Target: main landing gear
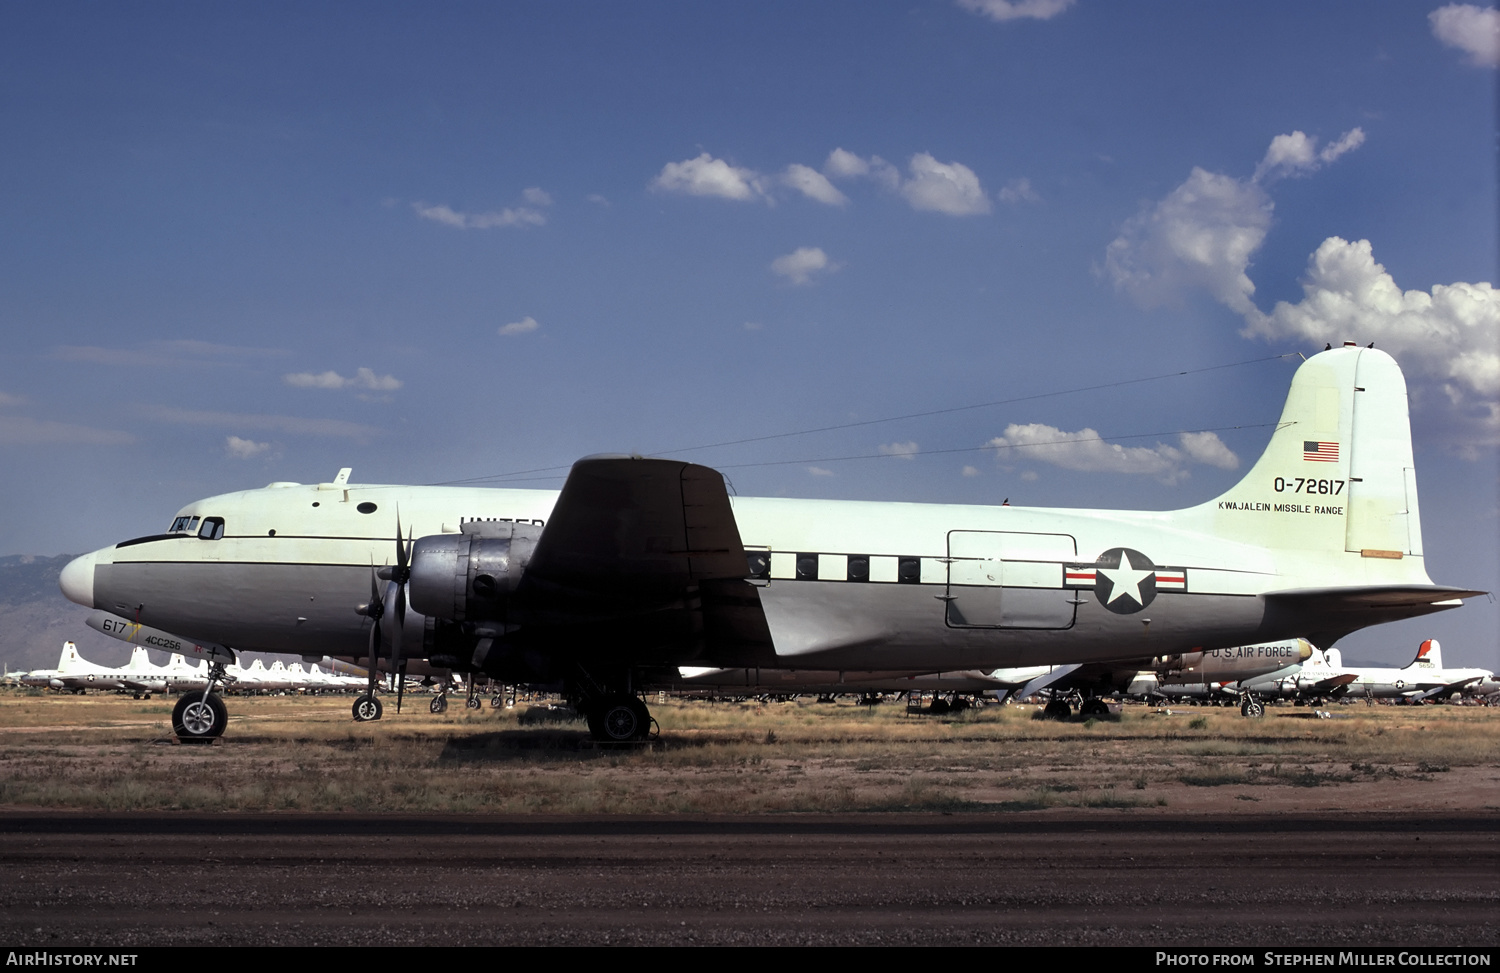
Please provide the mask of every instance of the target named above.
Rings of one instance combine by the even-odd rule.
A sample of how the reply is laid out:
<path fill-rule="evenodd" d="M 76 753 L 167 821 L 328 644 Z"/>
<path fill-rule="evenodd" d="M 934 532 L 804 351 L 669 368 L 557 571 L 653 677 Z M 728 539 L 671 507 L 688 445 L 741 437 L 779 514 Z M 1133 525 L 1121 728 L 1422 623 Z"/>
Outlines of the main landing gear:
<path fill-rule="evenodd" d="M 1249 718 L 1262 718 L 1265 713 L 1265 708 L 1263 703 L 1252 694 L 1246 694 L 1241 702 L 1240 709 L 1242 716 Z"/>
<path fill-rule="evenodd" d="M 597 742 L 624 743 L 644 741 L 651 738 L 654 722 L 645 703 L 632 694 L 611 694 L 584 704 L 583 710 L 591 735 Z"/>

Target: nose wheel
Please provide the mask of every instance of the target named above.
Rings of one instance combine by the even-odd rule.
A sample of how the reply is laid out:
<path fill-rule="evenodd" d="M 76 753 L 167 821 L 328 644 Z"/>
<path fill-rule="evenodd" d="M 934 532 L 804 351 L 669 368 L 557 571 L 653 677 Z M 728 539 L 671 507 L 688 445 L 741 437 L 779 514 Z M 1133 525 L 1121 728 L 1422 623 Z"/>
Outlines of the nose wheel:
<path fill-rule="evenodd" d="M 221 736 L 227 722 L 227 708 L 219 697 L 212 693 L 193 693 L 183 695 L 174 707 L 172 718 L 173 732 L 181 741 L 207 741 Z"/>

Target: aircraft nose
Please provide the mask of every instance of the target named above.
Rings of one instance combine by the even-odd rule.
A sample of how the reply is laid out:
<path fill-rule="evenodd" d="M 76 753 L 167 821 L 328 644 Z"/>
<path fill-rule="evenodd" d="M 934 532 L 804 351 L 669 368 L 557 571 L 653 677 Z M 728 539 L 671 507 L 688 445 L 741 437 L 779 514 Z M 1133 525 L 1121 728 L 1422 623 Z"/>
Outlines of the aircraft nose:
<path fill-rule="evenodd" d="M 62 592 L 69 600 L 86 607 L 94 608 L 94 587 L 96 558 L 97 552 L 76 557 L 64 567 L 60 575 L 59 584 Z"/>

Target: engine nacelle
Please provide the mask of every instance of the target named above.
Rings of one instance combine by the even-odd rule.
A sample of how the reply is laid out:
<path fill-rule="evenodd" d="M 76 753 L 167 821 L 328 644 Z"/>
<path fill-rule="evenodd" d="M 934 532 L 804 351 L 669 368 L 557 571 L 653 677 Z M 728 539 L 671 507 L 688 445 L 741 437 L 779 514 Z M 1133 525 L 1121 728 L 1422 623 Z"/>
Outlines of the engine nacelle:
<path fill-rule="evenodd" d="M 505 620 L 511 596 L 519 584 L 543 529 L 537 525 L 508 522 L 475 521 L 463 524 L 461 533 L 433 535 L 417 539 L 413 549 L 409 587 L 410 604 L 414 610 L 429 617 L 454 621 Z"/>

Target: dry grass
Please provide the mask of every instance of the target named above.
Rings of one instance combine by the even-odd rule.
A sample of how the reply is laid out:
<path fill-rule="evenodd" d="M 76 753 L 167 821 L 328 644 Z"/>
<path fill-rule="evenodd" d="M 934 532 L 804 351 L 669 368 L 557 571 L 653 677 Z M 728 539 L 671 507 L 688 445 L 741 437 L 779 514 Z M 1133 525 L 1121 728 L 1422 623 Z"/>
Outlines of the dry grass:
<path fill-rule="evenodd" d="M 1200 708 L 1165 715 L 1149 707 L 1127 706 L 1120 717 L 1062 724 L 1032 719 L 1035 707 L 991 707 L 945 717 L 909 715 L 901 704 L 872 707 L 804 701 L 782 704 L 651 701 L 664 741 L 653 749 L 594 749 L 581 723 L 521 718 L 528 711 L 452 708 L 442 717 L 427 713 L 427 697 L 412 698 L 403 715 L 374 724 L 352 724 L 349 697 L 231 699 L 231 724 L 222 747 L 173 746 L 166 742 L 172 701 L 12 692 L 0 697 L 0 806 L 119 810 L 252 810 L 543 813 L 730 813 L 930 810 L 1032 811 L 1061 806 L 1131 811 L 1202 808 L 1205 801 L 1258 801 L 1258 811 L 1325 806 L 1366 807 L 1377 792 L 1385 801 L 1400 788 L 1457 794 L 1457 805 L 1488 808 L 1499 789 L 1468 784 L 1500 779 L 1500 711 L 1465 707 L 1338 706 L 1335 719 L 1314 719 L 1307 709 L 1271 708 L 1265 720 L 1244 720 L 1232 709 Z"/>

